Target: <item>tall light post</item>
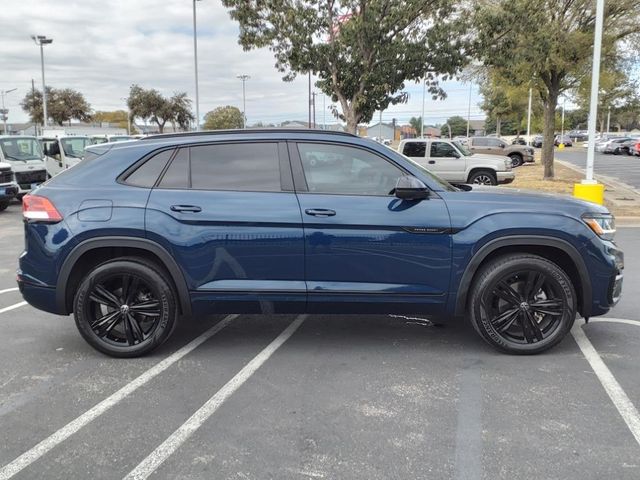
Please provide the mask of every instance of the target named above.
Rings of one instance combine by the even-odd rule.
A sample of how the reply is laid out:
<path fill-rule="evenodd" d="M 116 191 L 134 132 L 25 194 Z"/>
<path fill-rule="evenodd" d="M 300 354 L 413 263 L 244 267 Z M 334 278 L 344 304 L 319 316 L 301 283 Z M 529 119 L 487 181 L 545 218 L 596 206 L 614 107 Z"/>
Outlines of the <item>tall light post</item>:
<path fill-rule="evenodd" d="M 560 143 L 564 143 L 564 125 L 565 113 L 565 109 L 566 97 L 563 97 L 562 109 L 561 122 L 561 135 L 559 144 Z"/>
<path fill-rule="evenodd" d="M 422 101 L 421 125 L 421 127 L 420 138 L 424 138 L 424 125 L 425 105 L 425 99 L 426 79 L 423 79 Z"/>
<path fill-rule="evenodd" d="M 14 88 L 9 90 L 4 91 L 4 90 L 0 92 L 2 99 L 2 110 L 0 111 L 2 118 L 4 126 L 4 130 L 3 131 L 6 136 L 8 134 L 7 129 L 7 125 L 8 111 L 5 106 L 5 95 L 12 92 L 17 90 L 18 89 Z"/>
<path fill-rule="evenodd" d="M 611 107 L 609 106 L 608 105 L 607 123 L 607 127 L 606 134 L 608 138 L 610 131 L 610 119 Z M 4 104 L 3 107 L 4 109 Z"/>
<path fill-rule="evenodd" d="M 44 53 L 43 49 L 44 45 L 52 44 L 53 40 L 45 36 L 39 35 L 31 35 L 31 37 L 34 41 L 40 48 L 41 58 L 42 81 L 43 89 L 42 95 L 43 101 L 43 129 L 48 127 L 47 112 L 46 84 L 45 81 L 44 57 Z"/>
<path fill-rule="evenodd" d="M 532 99 L 532 89 L 530 86 L 529 93 L 528 103 L 527 124 L 527 145 L 531 145 L 530 131 L 531 121 Z"/>
<path fill-rule="evenodd" d="M 202 0 L 193 0 L 193 33 L 194 55 L 195 82 L 195 94 L 196 116 L 196 131 L 200 131 L 200 121 L 199 98 L 199 90 L 198 67 L 197 44 L 196 11 L 196 2 Z"/>
<path fill-rule="evenodd" d="M 243 105 L 243 112 L 242 110 L 243 118 L 243 129 L 246 129 L 246 87 L 245 85 L 247 80 L 251 78 L 250 76 L 246 74 L 241 74 L 243 75 L 237 75 L 237 78 L 241 80 L 242 82 Z"/>
<path fill-rule="evenodd" d="M 469 93 L 468 102 L 468 108 L 467 129 L 467 138 L 471 137 L 470 136 L 470 124 L 471 106 L 472 86 L 473 85 L 470 81 Z"/>

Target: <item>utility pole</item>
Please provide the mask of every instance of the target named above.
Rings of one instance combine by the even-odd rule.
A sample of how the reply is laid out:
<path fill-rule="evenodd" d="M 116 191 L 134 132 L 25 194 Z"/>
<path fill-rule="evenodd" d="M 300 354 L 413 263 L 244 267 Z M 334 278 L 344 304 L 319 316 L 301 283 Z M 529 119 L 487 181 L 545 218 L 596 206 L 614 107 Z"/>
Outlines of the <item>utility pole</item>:
<path fill-rule="evenodd" d="M 527 125 L 527 144 L 531 146 L 530 129 L 531 120 L 532 100 L 532 89 L 530 86 L 529 93 L 528 104 Z"/>
<path fill-rule="evenodd" d="M 312 92 L 312 97 L 313 119 L 313 127 L 315 130 L 316 126 L 316 98 L 317 94 L 316 92 Z"/>
<path fill-rule="evenodd" d="M 35 103 L 35 83 L 33 78 L 31 79 L 32 87 L 32 98 Z M 34 127 L 35 135 L 38 136 L 38 129 L 37 118 L 36 121 L 34 123 Z"/>
<path fill-rule="evenodd" d="M 195 83 L 195 93 L 196 115 L 196 131 L 200 131 L 200 121 L 199 98 L 199 89 L 198 66 L 197 41 L 196 14 L 196 2 L 201 0 L 193 0 L 193 34 L 194 56 Z"/>
<path fill-rule="evenodd" d="M 420 138 L 424 138 L 424 125 L 425 105 L 425 99 L 426 79 L 423 78 L 422 104 L 421 125 L 421 130 L 419 139 Z"/>
<path fill-rule="evenodd" d="M 42 97 L 43 99 L 43 129 L 47 128 L 48 124 L 46 88 L 45 76 L 44 61 L 44 53 L 43 49 L 44 45 L 52 44 L 53 40 L 45 36 L 39 35 L 31 35 L 31 37 L 34 41 L 40 48 L 41 58 L 42 81 L 43 87 Z"/>
<path fill-rule="evenodd" d="M 566 97 L 563 97 L 562 111 L 561 120 L 561 134 L 560 143 L 564 143 L 564 127 L 565 109 Z"/>
<path fill-rule="evenodd" d="M 241 74 L 243 75 L 237 75 L 237 78 L 241 80 L 242 82 L 243 105 L 243 112 L 242 110 L 243 118 L 243 129 L 246 129 L 246 91 L 245 85 L 247 80 L 251 78 L 250 76 L 246 74 Z"/>
<path fill-rule="evenodd" d="M 7 122 L 8 116 L 8 109 L 6 109 L 5 104 L 5 95 L 12 92 L 18 90 L 15 88 L 5 91 L 4 90 L 0 92 L 2 99 L 2 110 L 0 111 L 2 118 L 4 126 L 3 133 L 4 131 L 4 136 L 8 134 Z"/>
<path fill-rule="evenodd" d="M 470 136 L 470 118 L 471 106 L 472 86 L 473 85 L 470 81 L 469 93 L 468 104 L 468 109 L 467 128 L 467 140 Z"/>

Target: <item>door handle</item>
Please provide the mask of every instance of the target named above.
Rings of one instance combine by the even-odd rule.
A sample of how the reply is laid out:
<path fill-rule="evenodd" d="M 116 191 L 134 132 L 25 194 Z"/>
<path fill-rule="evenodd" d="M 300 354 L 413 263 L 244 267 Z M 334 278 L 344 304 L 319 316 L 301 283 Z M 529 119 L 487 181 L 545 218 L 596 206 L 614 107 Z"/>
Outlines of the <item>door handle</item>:
<path fill-rule="evenodd" d="M 171 205 L 170 209 L 175 212 L 186 212 L 197 213 L 202 211 L 201 207 L 192 205 Z"/>
<path fill-rule="evenodd" d="M 336 214 L 337 213 L 333 210 L 327 209 L 306 209 L 305 212 L 308 215 L 313 216 L 324 217 L 335 216 Z"/>
<path fill-rule="evenodd" d="M 436 163 L 435 160 L 431 160 L 427 162 L 429 163 L 427 164 L 435 164 Z"/>

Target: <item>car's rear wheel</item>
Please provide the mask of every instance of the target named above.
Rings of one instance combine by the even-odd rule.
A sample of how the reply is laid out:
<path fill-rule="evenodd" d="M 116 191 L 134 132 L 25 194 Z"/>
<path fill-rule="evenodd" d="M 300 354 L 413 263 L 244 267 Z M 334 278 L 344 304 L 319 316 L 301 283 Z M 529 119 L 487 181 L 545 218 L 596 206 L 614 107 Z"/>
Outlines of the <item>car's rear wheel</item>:
<path fill-rule="evenodd" d="M 523 160 L 522 156 L 518 154 L 510 154 L 509 156 L 511 159 L 512 163 L 512 167 L 518 167 L 522 165 L 524 163 Z"/>
<path fill-rule="evenodd" d="M 81 283 L 76 294 L 74 304 L 74 314 L 77 327 L 85 340 L 96 349 L 113 357 L 134 357 L 146 354 L 160 345 L 171 335 L 176 323 L 177 311 L 175 295 L 170 284 L 160 270 L 140 259 L 124 258 L 103 263 L 90 271 Z"/>
<path fill-rule="evenodd" d="M 515 354 L 535 354 L 546 350 L 559 343 L 570 330 L 574 322 L 576 313 L 576 294 L 569 276 L 556 264 L 539 256 L 528 254 L 514 254 L 494 259 L 482 268 L 473 284 L 469 305 L 470 319 L 474 327 L 484 340 L 500 351 Z"/>
<path fill-rule="evenodd" d="M 472 173 L 469 177 L 468 183 L 472 184 L 483 185 L 497 185 L 497 181 L 496 177 L 494 173 L 488 170 L 481 170 Z"/>

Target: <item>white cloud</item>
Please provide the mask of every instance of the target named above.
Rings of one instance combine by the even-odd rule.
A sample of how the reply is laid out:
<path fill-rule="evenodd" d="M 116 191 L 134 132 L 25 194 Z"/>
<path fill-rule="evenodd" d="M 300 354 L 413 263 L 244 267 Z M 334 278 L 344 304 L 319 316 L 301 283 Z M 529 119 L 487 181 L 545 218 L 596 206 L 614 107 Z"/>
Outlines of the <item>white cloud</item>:
<path fill-rule="evenodd" d="M 130 84 L 137 83 L 147 88 L 156 88 L 166 94 L 185 90 L 194 99 L 193 39 L 192 34 L 192 2 L 188 0 L 164 2 L 147 0 L 2 0 L 0 19 L 0 56 L 1 62 L 0 90 L 19 89 L 6 97 L 10 122 L 27 121 L 18 104 L 31 87 L 31 79 L 35 79 L 36 89 L 41 87 L 40 57 L 38 48 L 30 38 L 31 34 L 46 35 L 54 39 L 53 44 L 45 47 L 45 57 L 47 84 L 59 88 L 71 87 L 82 92 L 95 110 L 109 110 L 123 108 Z M 235 76 L 244 72 L 252 77 L 247 83 L 247 114 L 249 121 L 278 122 L 289 119 L 307 120 L 307 78 L 284 83 L 275 68 L 272 53 L 267 50 L 244 52 L 237 42 L 238 27 L 217 0 L 204 0 L 197 3 L 201 114 L 223 104 L 242 105 L 241 83 Z M 427 122 L 441 121 L 452 114 L 467 115 L 468 87 L 456 82 L 447 82 L 449 97 L 446 101 L 426 101 Z M 408 83 L 409 103 L 396 106 L 383 113 L 383 122 L 395 117 L 402 121 L 420 114 L 422 106 L 421 86 Z M 472 118 L 480 118 L 477 92 L 473 91 Z M 317 121 L 322 122 L 322 107 L 319 99 L 316 114 Z"/>

